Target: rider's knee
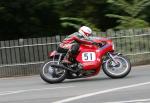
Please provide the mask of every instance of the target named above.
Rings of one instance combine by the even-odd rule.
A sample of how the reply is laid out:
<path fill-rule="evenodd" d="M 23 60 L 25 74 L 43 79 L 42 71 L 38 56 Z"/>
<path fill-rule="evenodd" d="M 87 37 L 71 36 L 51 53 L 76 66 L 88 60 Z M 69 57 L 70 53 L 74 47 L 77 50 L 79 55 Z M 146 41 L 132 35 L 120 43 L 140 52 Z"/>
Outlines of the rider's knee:
<path fill-rule="evenodd" d="M 70 52 L 72 54 L 76 54 L 78 52 L 80 45 L 79 44 L 76 44 L 72 45 Z"/>

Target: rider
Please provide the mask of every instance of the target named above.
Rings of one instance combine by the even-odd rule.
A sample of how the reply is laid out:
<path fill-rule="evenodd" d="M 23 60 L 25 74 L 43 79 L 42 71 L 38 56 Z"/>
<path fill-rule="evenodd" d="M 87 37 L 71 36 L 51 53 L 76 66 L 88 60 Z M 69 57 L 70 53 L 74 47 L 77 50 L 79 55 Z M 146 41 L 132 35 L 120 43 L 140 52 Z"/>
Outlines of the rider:
<path fill-rule="evenodd" d="M 68 54 L 64 59 L 63 62 L 71 64 L 69 63 L 72 63 L 67 59 L 70 57 L 71 53 L 72 55 L 77 53 L 79 48 L 80 43 L 81 44 L 85 44 L 89 45 L 96 44 L 95 42 L 90 41 L 88 37 L 91 35 L 92 35 L 92 31 L 91 28 L 90 28 L 86 26 L 83 26 L 79 28 L 78 32 L 76 32 L 70 35 L 63 40 L 60 44 L 57 51 L 60 52 L 64 52 Z"/>

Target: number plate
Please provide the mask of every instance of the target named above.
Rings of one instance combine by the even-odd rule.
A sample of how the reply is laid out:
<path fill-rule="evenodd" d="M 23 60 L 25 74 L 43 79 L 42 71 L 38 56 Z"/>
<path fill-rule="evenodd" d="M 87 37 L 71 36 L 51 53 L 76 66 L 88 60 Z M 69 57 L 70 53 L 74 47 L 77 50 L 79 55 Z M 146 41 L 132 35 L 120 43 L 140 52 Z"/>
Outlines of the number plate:
<path fill-rule="evenodd" d="M 83 53 L 82 54 L 82 61 L 95 61 L 96 59 L 96 57 L 95 52 L 85 52 Z"/>

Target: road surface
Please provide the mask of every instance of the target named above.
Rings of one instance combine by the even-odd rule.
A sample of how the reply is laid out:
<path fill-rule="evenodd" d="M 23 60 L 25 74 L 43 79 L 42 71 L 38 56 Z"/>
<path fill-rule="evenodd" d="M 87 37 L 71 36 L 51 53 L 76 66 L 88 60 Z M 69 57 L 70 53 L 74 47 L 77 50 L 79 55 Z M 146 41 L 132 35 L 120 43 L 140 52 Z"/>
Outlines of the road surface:
<path fill-rule="evenodd" d="M 143 66 L 133 67 L 131 73 L 126 77 L 122 79 L 111 79 L 106 76 L 101 70 L 101 72 L 98 76 L 90 78 L 82 79 L 70 80 L 66 80 L 62 83 L 56 84 L 50 84 L 46 83 L 38 76 L 19 77 L 7 78 L 1 78 L 0 81 L 0 103 L 150 103 L 150 65 L 145 65 L 147 66 Z"/>

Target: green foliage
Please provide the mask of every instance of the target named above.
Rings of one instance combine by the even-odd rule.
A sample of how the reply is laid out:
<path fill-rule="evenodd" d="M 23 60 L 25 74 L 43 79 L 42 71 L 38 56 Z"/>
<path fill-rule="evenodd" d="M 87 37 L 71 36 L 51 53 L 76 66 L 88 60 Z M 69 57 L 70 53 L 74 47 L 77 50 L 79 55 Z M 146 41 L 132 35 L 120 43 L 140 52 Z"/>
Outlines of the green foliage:
<path fill-rule="evenodd" d="M 122 29 L 127 28 L 125 29 L 134 28 L 142 28 L 150 26 L 149 25 L 147 22 L 141 19 L 137 18 L 135 18 L 127 16 L 121 16 L 113 14 L 109 14 L 105 15 L 107 16 L 115 18 L 118 18 L 117 22 L 121 25 L 119 25 L 114 28 L 118 29 Z"/>
<path fill-rule="evenodd" d="M 145 15 L 139 13 L 141 13 L 149 4 L 150 6 L 150 1 L 148 0 L 133 0 L 132 2 L 130 1 L 131 2 L 124 0 L 108 0 L 108 4 L 109 3 L 116 5 L 121 10 L 126 13 L 128 14 L 124 15 L 110 14 L 106 14 L 106 16 L 113 18 L 117 18 L 117 22 L 120 24 L 114 28 L 118 29 L 131 28 L 139 28 L 148 27 L 149 25 L 148 21 L 147 23 L 143 18 L 140 17 L 145 17 Z"/>
<path fill-rule="evenodd" d="M 58 14 L 54 12 L 54 9 L 52 3 L 47 0 L 8 0 L 2 0 L 0 4 L 0 38 L 3 39 L 13 39 L 23 37 L 31 37 L 35 36 L 36 37 L 41 35 L 41 32 L 48 32 L 57 33 L 59 26 L 60 28 L 59 23 L 60 25 Z"/>
<path fill-rule="evenodd" d="M 124 0 L 108 0 L 108 3 L 114 4 L 115 5 L 123 11 L 125 12 L 132 17 L 137 17 L 145 8 L 146 7 L 150 5 L 150 1 L 148 0 L 134 0 L 130 1 Z"/>
<path fill-rule="evenodd" d="M 123 29 L 126 28 L 134 28 L 145 27 L 149 26 L 150 18 L 150 11 L 149 13 L 150 5 L 150 1 L 148 0 L 0 0 L 0 39 L 11 39 L 33 37 L 46 36 L 49 34 L 53 35 L 58 34 L 64 34 L 69 31 L 69 33 L 71 33 L 75 31 L 82 25 L 86 25 L 90 27 L 95 31 L 100 31 L 100 30 L 104 31 L 111 28 Z"/>
<path fill-rule="evenodd" d="M 60 17 L 61 23 L 61 24 L 64 28 L 65 27 L 71 26 L 77 30 L 78 30 L 79 27 L 83 25 L 89 26 L 90 27 L 95 31 L 97 32 L 100 31 L 97 27 L 96 29 L 96 26 L 88 21 L 82 18 L 78 18 L 68 17 L 62 17 L 61 19 Z"/>
<path fill-rule="evenodd" d="M 103 15 L 105 10 L 106 10 L 106 5 L 107 5 L 105 1 L 107 0 L 54 0 L 56 1 L 55 4 L 56 11 L 60 14 L 60 17 L 68 17 L 77 18 L 81 18 L 87 21 L 93 25 L 95 25 L 95 27 L 99 29 L 100 28 L 105 28 L 105 26 L 109 26 L 110 24 L 109 22 L 109 25 L 105 25 L 107 21 L 108 23 L 109 21 L 109 19 L 105 20 L 103 19 L 108 18 Z M 86 25 L 85 23 L 84 25 Z"/>

